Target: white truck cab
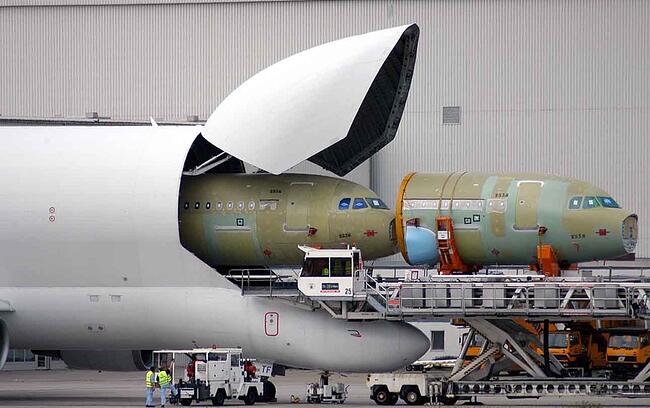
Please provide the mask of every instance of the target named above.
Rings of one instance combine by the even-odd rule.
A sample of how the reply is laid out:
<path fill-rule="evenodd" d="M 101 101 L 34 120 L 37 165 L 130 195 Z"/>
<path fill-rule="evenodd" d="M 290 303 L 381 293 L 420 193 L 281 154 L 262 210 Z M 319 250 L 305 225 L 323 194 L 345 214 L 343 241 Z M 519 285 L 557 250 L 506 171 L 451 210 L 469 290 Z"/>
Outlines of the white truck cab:
<path fill-rule="evenodd" d="M 303 264 L 298 281 L 298 290 L 307 297 L 314 300 L 338 300 L 343 301 L 348 300 L 365 299 L 366 274 L 363 265 L 360 250 L 354 247 L 345 249 L 322 249 L 305 246 L 298 246 L 305 254 Z"/>
<path fill-rule="evenodd" d="M 263 393 L 264 385 L 260 378 L 247 378 L 244 369 L 241 348 L 205 348 L 203 349 L 177 350 L 164 350 L 154 351 L 154 362 L 161 367 L 171 367 L 172 380 L 179 379 L 176 384 L 177 394 L 171 396 L 172 402 L 178 401 L 184 406 L 189 406 L 194 401 L 198 403 L 210 399 L 213 405 L 222 405 L 226 399 L 242 399 L 246 405 L 253 405 Z M 189 360 L 189 364 L 193 366 L 193 376 L 189 377 L 185 374 L 186 365 L 176 366 L 175 362 L 180 355 Z"/>

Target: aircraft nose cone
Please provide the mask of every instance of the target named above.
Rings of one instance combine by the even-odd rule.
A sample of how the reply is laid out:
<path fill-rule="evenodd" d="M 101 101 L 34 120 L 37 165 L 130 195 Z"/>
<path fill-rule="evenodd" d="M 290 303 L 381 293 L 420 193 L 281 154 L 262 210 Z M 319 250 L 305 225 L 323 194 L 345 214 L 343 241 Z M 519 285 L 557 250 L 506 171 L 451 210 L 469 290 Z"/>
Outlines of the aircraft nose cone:
<path fill-rule="evenodd" d="M 402 359 L 400 363 L 400 367 L 406 366 L 419 359 L 429 350 L 431 345 L 429 338 L 424 335 L 422 331 L 409 324 L 405 324 L 401 329 L 402 333 L 400 339 L 399 348 Z"/>
<path fill-rule="evenodd" d="M 430 346 L 429 339 L 419 330 L 408 323 L 398 322 L 394 322 L 378 321 L 373 323 L 375 332 L 372 340 L 373 346 L 368 348 L 367 372 L 390 372 L 404 367 L 417 360 L 429 350 Z"/>
<path fill-rule="evenodd" d="M 622 223 L 622 227 L 621 236 L 624 248 L 627 253 L 633 253 L 636 247 L 638 236 L 638 218 L 636 214 L 631 214 L 624 219 Z"/>

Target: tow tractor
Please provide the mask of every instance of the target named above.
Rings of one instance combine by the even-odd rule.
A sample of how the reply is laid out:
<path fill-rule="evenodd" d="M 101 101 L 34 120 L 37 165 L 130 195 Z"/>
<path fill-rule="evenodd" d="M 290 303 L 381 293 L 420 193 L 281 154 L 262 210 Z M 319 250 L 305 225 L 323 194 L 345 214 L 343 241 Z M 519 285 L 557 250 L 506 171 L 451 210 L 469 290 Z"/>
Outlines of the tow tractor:
<path fill-rule="evenodd" d="M 320 383 L 311 383 L 307 385 L 307 393 L 306 397 L 308 403 L 334 403 L 343 404 L 347 396 L 347 390 L 348 386 L 346 386 L 342 383 L 337 383 L 329 384 L 329 373 L 324 373 L 320 378 Z"/>
<path fill-rule="evenodd" d="M 264 395 L 264 382 L 258 377 L 251 378 L 245 374 L 244 369 L 241 348 L 207 348 L 203 349 L 179 350 L 164 350 L 154 351 L 154 363 L 160 367 L 170 367 L 172 379 L 179 378 L 175 385 L 177 392 L 169 398 L 171 403 L 179 402 L 184 406 L 189 406 L 194 402 L 198 403 L 209 400 L 216 406 L 222 406 L 226 399 L 240 399 L 247 405 L 252 405 Z M 176 363 L 179 357 L 183 359 L 189 358 L 189 363 L 192 367 L 193 375 L 189 376 L 184 373 L 185 365 L 177 370 Z"/>

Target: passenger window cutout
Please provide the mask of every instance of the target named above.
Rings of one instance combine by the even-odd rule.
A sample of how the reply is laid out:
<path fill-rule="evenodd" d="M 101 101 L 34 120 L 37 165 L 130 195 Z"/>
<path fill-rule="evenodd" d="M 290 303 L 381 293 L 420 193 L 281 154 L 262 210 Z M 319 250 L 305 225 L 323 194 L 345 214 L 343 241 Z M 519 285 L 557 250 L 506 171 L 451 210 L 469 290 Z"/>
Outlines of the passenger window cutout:
<path fill-rule="evenodd" d="M 233 203 L 232 201 L 228 201 L 227 205 L 227 209 L 231 210 L 232 208 L 233 210 Z"/>
<path fill-rule="evenodd" d="M 574 197 L 570 199 L 569 205 L 569 209 L 580 209 L 582 202 L 582 197 Z"/>
<path fill-rule="evenodd" d="M 201 208 L 200 207 L 200 202 L 195 202 L 194 208 L 197 209 Z"/>
<path fill-rule="evenodd" d="M 583 205 L 582 209 L 588 209 L 593 208 L 600 207 L 600 205 L 594 196 L 587 196 L 584 198 Z"/>
<path fill-rule="evenodd" d="M 367 208 L 367 205 L 364 199 L 362 198 L 356 198 L 354 199 L 353 208 L 356 209 L 360 209 Z"/>
<path fill-rule="evenodd" d="M 220 201 L 219 200 L 216 204 L 216 206 L 217 210 L 221 210 L 223 206 L 222 202 Z"/>
<path fill-rule="evenodd" d="M 350 206 L 350 203 L 351 199 L 349 198 L 344 198 L 340 200 L 338 207 L 339 210 L 348 210 Z"/>
<path fill-rule="evenodd" d="M 277 209 L 278 200 L 272 199 L 270 200 L 260 200 L 260 204 L 259 206 L 260 210 L 270 210 L 272 211 Z"/>
<path fill-rule="evenodd" d="M 621 208 L 619 204 L 612 198 L 610 197 L 606 197 L 600 196 L 599 195 L 598 200 L 601 205 L 606 208 Z"/>
<path fill-rule="evenodd" d="M 185 210 L 189 209 L 189 202 L 185 202 L 184 205 L 184 209 L 187 209 Z"/>
<path fill-rule="evenodd" d="M 206 209 L 210 210 L 209 209 L 211 208 L 211 204 L 210 202 L 206 202 L 206 206 L 205 204 Z"/>

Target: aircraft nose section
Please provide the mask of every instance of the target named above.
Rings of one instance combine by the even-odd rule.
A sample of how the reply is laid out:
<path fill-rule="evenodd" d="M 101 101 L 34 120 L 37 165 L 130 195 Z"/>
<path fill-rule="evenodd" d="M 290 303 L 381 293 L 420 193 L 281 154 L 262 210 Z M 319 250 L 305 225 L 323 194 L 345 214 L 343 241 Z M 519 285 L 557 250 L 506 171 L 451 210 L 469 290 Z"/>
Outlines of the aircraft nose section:
<path fill-rule="evenodd" d="M 358 216 L 360 220 L 361 228 L 359 239 L 356 243 L 358 247 L 362 250 L 363 257 L 366 259 L 374 259 L 394 255 L 397 251 L 395 236 L 395 220 L 392 212 L 384 210 L 371 210 L 364 214 L 359 211 Z"/>
<path fill-rule="evenodd" d="M 400 322 L 394 322 L 379 321 L 370 323 L 367 329 L 371 325 L 375 327 L 371 330 L 367 331 L 369 335 L 365 349 L 365 353 L 367 357 L 366 366 L 364 371 L 371 372 L 390 372 L 404 367 L 421 358 L 430 348 L 430 341 L 422 332 L 408 323 Z"/>
<path fill-rule="evenodd" d="M 430 349 L 431 345 L 429 338 L 425 336 L 422 332 L 413 326 L 405 323 L 401 330 L 401 334 L 398 348 L 401 359 L 398 366 L 403 367 L 419 359 Z"/>
<path fill-rule="evenodd" d="M 621 235 L 623 246 L 625 250 L 628 254 L 634 252 L 635 250 L 638 238 L 638 216 L 635 214 L 631 214 L 624 219 L 622 223 L 622 228 Z"/>

